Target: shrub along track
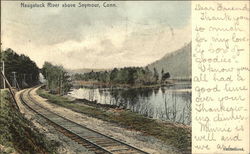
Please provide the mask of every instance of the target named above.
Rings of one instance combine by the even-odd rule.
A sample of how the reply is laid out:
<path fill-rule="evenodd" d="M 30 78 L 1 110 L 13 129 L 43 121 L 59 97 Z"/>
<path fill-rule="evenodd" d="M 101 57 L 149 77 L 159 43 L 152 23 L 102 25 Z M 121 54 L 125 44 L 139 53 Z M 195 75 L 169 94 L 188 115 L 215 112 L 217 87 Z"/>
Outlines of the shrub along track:
<path fill-rule="evenodd" d="M 122 154 L 133 154 L 131 153 L 140 154 L 146 154 L 146 152 L 122 142 L 93 130 L 83 126 L 75 122 L 61 116 L 47 109 L 42 106 L 34 99 L 32 97 L 29 92 L 34 89 L 31 88 L 23 91 L 20 96 L 20 99 L 24 105 L 28 107 L 28 108 L 41 116 L 45 119 L 60 132 L 69 137 L 73 140 L 82 145 L 91 151 L 103 154 L 103 153 Z"/>

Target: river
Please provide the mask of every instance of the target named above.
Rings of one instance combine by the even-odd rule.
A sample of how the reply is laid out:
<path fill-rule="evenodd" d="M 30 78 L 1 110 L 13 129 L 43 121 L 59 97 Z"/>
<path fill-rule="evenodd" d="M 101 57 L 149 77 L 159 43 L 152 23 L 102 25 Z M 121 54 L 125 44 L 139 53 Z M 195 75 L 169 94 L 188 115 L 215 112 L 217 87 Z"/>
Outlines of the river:
<path fill-rule="evenodd" d="M 130 109 L 131 111 L 139 113 L 145 116 L 157 119 L 169 121 L 176 122 L 188 125 L 191 125 L 191 89 L 190 84 L 180 84 L 173 86 L 167 86 L 155 88 L 111 88 L 96 86 L 83 86 L 80 88 L 74 88 L 68 95 L 75 98 L 80 99 L 87 99 L 91 101 L 96 101 L 97 103 L 115 105 L 121 108 Z"/>

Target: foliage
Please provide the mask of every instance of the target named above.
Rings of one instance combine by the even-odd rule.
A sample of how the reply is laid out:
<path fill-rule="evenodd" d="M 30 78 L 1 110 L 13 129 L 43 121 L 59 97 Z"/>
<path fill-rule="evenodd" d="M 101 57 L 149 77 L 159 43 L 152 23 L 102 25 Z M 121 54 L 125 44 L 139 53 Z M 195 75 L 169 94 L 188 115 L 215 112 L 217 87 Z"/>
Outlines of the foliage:
<path fill-rule="evenodd" d="M 166 74 L 165 72 L 162 76 L 162 79 L 163 81 L 169 78 L 170 78 L 170 73 L 168 71 Z"/>
<path fill-rule="evenodd" d="M 45 62 L 42 69 L 42 73 L 46 80 L 47 80 L 46 85 L 47 90 L 50 90 L 51 92 L 63 95 L 67 93 L 70 89 L 72 85 L 71 84 L 70 77 L 67 72 L 66 72 L 62 66 L 52 65 L 51 63 L 47 62 Z"/>
<path fill-rule="evenodd" d="M 5 62 L 5 75 L 11 84 L 13 84 L 14 77 L 12 72 L 16 72 L 16 76 L 17 82 L 21 89 L 22 88 L 32 86 L 38 83 L 39 79 L 39 69 L 35 63 L 35 62 L 30 59 L 29 57 L 22 54 L 20 55 L 15 52 L 11 49 L 9 48 L 2 52 L 1 51 L 0 59 Z"/>
<path fill-rule="evenodd" d="M 119 69 L 115 68 L 110 71 L 106 71 L 96 72 L 90 71 L 92 72 L 81 74 L 76 74 L 72 77 L 76 80 L 95 81 L 97 81 L 107 83 L 127 84 L 133 85 L 135 84 L 148 85 L 157 83 L 159 80 L 159 74 L 155 68 L 153 73 L 147 68 L 149 67 L 142 68 L 144 67 L 125 67 Z"/>
<path fill-rule="evenodd" d="M 157 82 L 159 78 L 159 75 L 155 67 L 154 69 L 154 77 L 156 81 Z"/>
<path fill-rule="evenodd" d="M 40 153 L 56 153 L 56 148 L 58 147 L 59 143 L 51 140 L 47 140 L 47 139 L 43 134 L 39 133 L 39 132 L 31 122 L 24 118 L 22 114 L 12 107 L 11 103 L 13 103 L 9 93 L 7 90 L 1 90 L 0 99 L 1 104 L 0 109 L 0 145 L 2 145 L 6 148 L 2 152 L 9 153 L 25 153 L 29 154 Z"/>

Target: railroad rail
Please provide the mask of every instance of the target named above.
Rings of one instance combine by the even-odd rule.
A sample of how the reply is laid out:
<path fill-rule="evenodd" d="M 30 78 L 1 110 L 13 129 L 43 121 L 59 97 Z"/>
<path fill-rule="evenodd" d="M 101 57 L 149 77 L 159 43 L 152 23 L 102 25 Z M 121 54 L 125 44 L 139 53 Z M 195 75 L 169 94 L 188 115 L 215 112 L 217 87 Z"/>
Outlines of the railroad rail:
<path fill-rule="evenodd" d="M 89 150 L 95 152 L 93 153 L 102 154 L 148 154 L 148 153 L 141 150 L 126 143 L 125 143 L 113 138 L 91 129 L 77 123 L 59 115 L 58 114 L 51 111 L 39 104 L 30 94 L 32 88 L 25 90 L 20 94 L 20 99 L 23 104 L 31 110 L 45 119 L 55 128 L 66 136 L 67 136 L 76 142 L 80 144 Z"/>

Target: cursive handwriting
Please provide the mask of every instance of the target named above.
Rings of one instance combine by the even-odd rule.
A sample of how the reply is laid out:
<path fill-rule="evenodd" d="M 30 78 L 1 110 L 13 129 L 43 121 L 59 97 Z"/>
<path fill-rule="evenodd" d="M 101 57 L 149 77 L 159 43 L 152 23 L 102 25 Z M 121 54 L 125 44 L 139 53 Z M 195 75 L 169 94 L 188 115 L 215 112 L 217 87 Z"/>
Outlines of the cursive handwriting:
<path fill-rule="evenodd" d="M 210 153 L 236 150 L 241 151 L 246 150 L 248 145 L 242 143 L 247 143 L 246 138 L 245 131 L 249 131 L 249 126 L 245 125 L 249 119 L 248 115 L 249 109 L 249 67 L 247 65 L 249 54 L 249 30 L 247 25 L 249 25 L 249 4 L 244 2 L 240 3 L 232 2 L 196 2 L 193 6 L 193 17 L 195 20 L 193 23 L 193 53 L 192 66 L 193 72 L 192 76 L 193 102 L 192 106 L 193 118 L 192 126 L 194 130 L 193 133 L 193 153 Z"/>

